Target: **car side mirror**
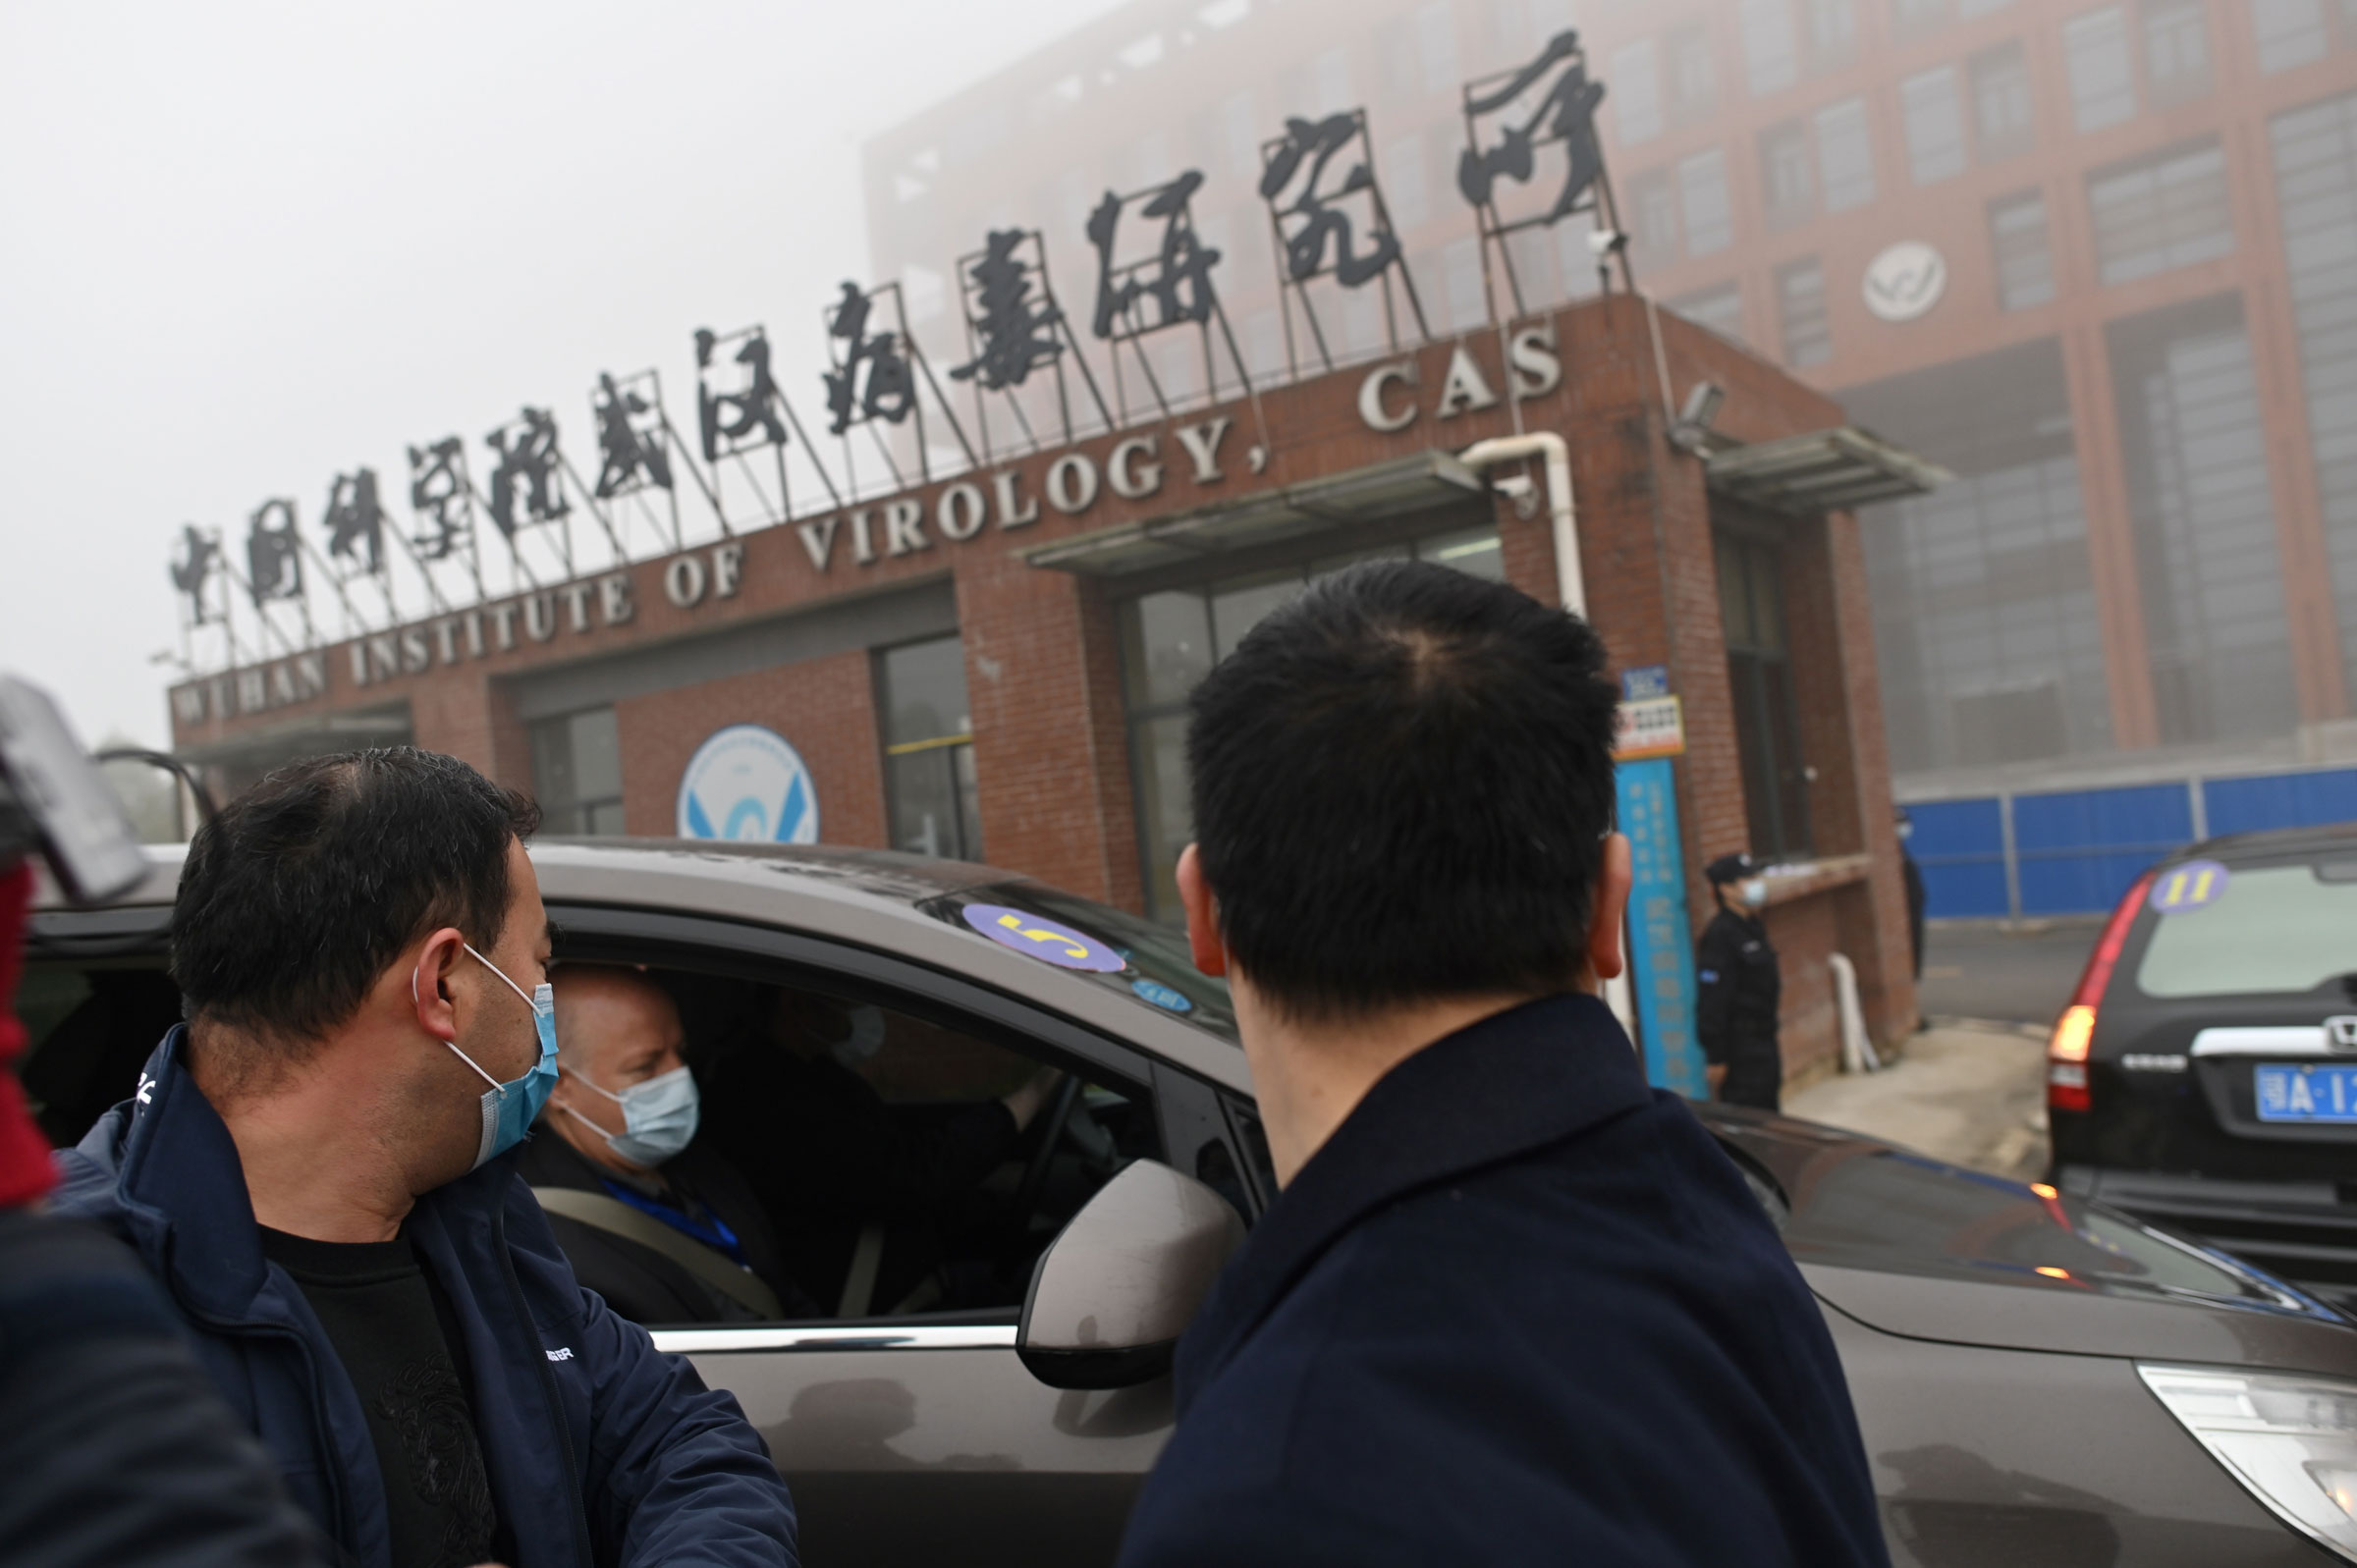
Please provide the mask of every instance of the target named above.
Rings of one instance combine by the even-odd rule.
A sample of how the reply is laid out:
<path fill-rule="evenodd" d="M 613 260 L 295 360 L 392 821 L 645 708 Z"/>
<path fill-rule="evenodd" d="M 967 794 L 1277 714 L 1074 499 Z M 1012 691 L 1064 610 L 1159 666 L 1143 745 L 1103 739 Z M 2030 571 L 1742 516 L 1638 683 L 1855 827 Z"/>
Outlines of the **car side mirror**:
<path fill-rule="evenodd" d="M 1049 1387 L 1107 1390 L 1146 1382 L 1169 1371 L 1177 1342 L 1244 1234 L 1235 1209 L 1213 1189 L 1160 1162 L 1141 1159 L 1124 1167 L 1075 1215 L 1042 1256 L 1034 1271 L 1017 1332 L 1017 1353 L 1024 1367 Z"/>

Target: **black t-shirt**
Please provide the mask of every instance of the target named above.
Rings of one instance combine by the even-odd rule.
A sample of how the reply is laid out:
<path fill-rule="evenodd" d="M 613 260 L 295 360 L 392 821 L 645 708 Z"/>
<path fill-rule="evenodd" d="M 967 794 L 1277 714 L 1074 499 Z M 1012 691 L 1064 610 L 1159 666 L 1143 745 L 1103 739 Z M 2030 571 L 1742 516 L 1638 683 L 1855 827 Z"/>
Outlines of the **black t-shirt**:
<path fill-rule="evenodd" d="M 407 1233 L 385 1243 L 328 1243 L 262 1228 L 264 1254 L 294 1277 L 319 1319 L 359 1397 L 383 1478 L 394 1561 L 410 1568 L 466 1568 L 493 1559 L 500 1532 L 468 1392 L 463 1334 L 443 1289 L 423 1265 Z"/>

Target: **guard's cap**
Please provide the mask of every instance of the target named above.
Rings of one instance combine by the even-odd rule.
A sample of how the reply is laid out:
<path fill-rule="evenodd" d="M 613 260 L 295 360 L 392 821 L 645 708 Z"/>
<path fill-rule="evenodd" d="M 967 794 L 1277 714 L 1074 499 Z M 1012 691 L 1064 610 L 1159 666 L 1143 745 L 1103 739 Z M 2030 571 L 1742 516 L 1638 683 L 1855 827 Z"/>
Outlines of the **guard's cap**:
<path fill-rule="evenodd" d="M 1714 887 L 1739 881 L 1756 873 L 1757 868 L 1748 853 L 1736 852 L 1720 857 L 1705 867 L 1705 875 Z"/>

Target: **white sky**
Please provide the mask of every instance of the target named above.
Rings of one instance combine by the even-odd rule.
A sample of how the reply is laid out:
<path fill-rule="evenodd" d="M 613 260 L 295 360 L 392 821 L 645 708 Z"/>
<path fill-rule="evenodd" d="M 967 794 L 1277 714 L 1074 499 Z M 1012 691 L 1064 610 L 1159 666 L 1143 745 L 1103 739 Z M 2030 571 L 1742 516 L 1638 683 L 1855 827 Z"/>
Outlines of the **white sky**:
<path fill-rule="evenodd" d="M 857 148 L 864 137 L 1116 6 L 1119 0 L 678 0 L 674 3 L 405 0 L 398 5 L 0 0 L 0 666 L 52 688 L 87 741 L 113 731 L 164 743 L 166 669 L 149 658 L 178 641 L 168 564 L 182 522 L 223 529 L 235 558 L 258 503 L 289 494 L 311 531 L 332 475 L 366 462 L 378 470 L 394 519 L 407 518 L 403 444 L 462 432 L 471 446 L 525 402 L 552 407 L 580 448 L 596 374 L 660 367 L 675 419 L 692 416 L 692 329 L 769 325 L 783 384 L 800 386 L 819 364 L 818 315 L 843 278 L 867 275 Z"/>

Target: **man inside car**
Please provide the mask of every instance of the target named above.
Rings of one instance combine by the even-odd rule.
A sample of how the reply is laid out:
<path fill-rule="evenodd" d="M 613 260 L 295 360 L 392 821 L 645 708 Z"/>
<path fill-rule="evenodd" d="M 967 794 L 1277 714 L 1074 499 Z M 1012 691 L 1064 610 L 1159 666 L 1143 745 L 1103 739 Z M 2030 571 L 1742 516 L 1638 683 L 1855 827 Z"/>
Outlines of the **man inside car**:
<path fill-rule="evenodd" d="M 1473 1563 L 1880 1565 L 1888 1561 L 1857 1421 L 1825 1321 L 1759 1201 L 1680 1100 L 1649 1089 L 1629 1040 L 1597 993 L 1623 966 L 1618 936 L 1632 880 L 1629 843 L 1614 831 L 1616 688 L 1591 628 L 1511 589 L 1429 564 L 1380 563 L 1327 576 L 1261 622 L 1194 690 L 1188 746 L 1196 838 L 1177 868 L 1196 966 L 1228 977 L 1281 1192 L 1203 1306 L 1176 1352 L 1178 1426 L 1132 1514 L 1121 1561 L 1126 1566 Z"/>
<path fill-rule="evenodd" d="M 700 1120 L 699 1085 L 683 1058 L 684 1032 L 678 1008 L 665 989 L 645 974 L 629 968 L 568 964 L 552 975 L 560 1046 L 559 1080 L 517 1167 L 538 1198 L 579 1282 L 624 1316 L 642 1325 L 760 1321 L 818 1316 L 818 1309 L 785 1275 L 768 1218 L 735 1167 L 696 1136 Z"/>
<path fill-rule="evenodd" d="M 310 759 L 271 775 L 195 833 L 171 915 L 171 967 L 190 1013 L 151 1055 L 135 1093 L 60 1158 L 59 1211 L 96 1220 L 129 1241 L 161 1284 L 214 1379 L 277 1463 L 291 1494 L 350 1560 L 365 1565 L 794 1565 L 794 1508 L 761 1441 L 736 1403 L 579 1287 L 530 1192 L 516 1177 L 516 1152 L 558 1075 L 547 922 L 523 840 L 537 825 L 533 806 L 450 757 L 400 747 Z"/>

